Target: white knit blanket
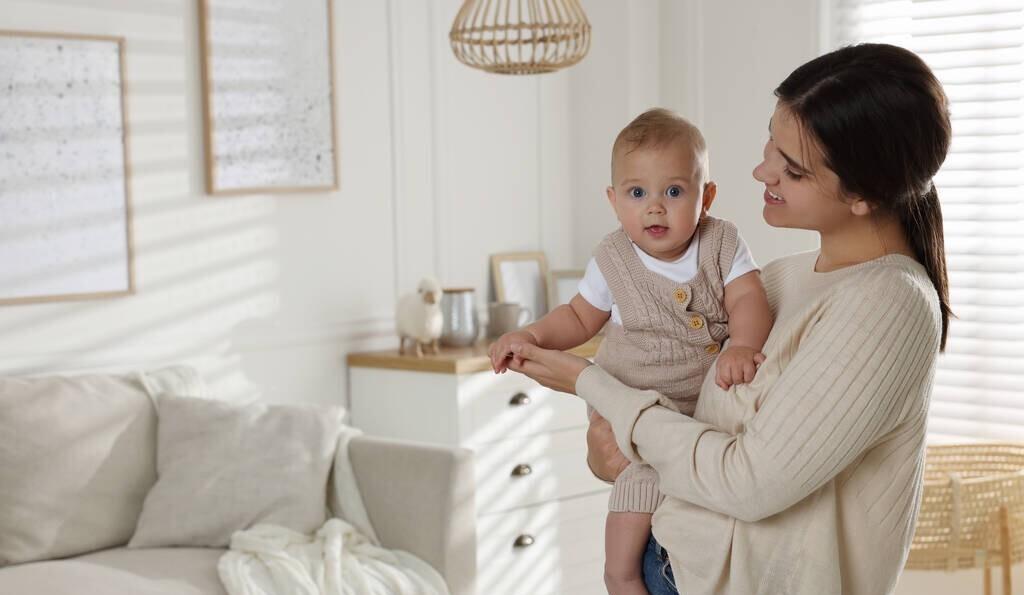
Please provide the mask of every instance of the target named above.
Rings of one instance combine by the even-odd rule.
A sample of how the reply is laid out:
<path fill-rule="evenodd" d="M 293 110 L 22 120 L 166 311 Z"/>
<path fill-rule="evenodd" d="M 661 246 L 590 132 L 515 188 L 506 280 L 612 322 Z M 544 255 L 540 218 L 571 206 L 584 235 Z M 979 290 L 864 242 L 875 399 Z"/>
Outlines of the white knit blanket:
<path fill-rule="evenodd" d="M 334 468 L 333 509 L 351 522 L 337 518 L 330 519 L 312 536 L 274 525 L 259 525 L 233 534 L 229 550 L 219 559 L 218 570 L 223 585 L 230 595 L 449 595 L 448 589 L 439 573 L 422 560 L 408 553 L 379 547 L 360 495 L 348 456 L 348 443 L 360 431 L 346 427 L 339 439 Z"/>
<path fill-rule="evenodd" d="M 233 535 L 229 551 L 221 557 L 217 568 L 223 584 L 230 595 L 448 595 L 448 591 L 441 576 L 425 562 L 407 553 L 377 547 L 345 521 L 335 518 L 329 520 L 313 537 L 276 526 L 260 525 Z"/>

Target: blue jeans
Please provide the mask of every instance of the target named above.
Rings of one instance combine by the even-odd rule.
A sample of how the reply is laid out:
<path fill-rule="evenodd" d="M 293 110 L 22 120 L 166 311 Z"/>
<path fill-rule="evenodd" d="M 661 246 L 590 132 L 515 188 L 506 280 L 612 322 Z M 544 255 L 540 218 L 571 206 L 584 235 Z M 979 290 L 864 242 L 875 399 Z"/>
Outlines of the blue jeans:
<path fill-rule="evenodd" d="M 673 574 L 669 561 L 668 555 L 665 549 L 661 547 L 652 534 L 649 540 L 643 559 L 643 574 L 646 587 L 650 595 L 679 595 L 675 586 Z"/>

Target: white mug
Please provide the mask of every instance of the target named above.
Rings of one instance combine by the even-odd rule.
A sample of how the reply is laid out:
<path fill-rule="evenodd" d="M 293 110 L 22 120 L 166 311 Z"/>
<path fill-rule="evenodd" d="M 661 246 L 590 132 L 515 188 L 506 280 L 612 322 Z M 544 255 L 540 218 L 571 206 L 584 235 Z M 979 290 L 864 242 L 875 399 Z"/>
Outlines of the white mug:
<path fill-rule="evenodd" d="M 493 302 L 489 304 L 489 319 L 488 332 L 491 337 L 496 337 L 515 330 L 531 322 L 533 318 L 531 311 L 517 303 L 509 302 Z"/>

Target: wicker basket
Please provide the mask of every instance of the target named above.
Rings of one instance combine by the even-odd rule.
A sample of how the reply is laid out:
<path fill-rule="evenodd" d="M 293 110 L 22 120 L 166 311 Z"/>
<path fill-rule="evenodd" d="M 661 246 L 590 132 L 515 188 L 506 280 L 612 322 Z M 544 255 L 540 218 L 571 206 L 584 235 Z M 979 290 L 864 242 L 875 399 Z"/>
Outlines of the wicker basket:
<path fill-rule="evenodd" d="M 950 571 L 969 568 L 985 568 L 985 594 L 991 593 L 991 579 L 988 569 L 994 565 L 1003 566 L 1003 593 L 1010 593 L 1010 566 L 1024 559 L 1024 443 L 1002 444 L 979 444 L 935 445 L 927 448 L 923 498 L 906 569 L 943 570 Z"/>

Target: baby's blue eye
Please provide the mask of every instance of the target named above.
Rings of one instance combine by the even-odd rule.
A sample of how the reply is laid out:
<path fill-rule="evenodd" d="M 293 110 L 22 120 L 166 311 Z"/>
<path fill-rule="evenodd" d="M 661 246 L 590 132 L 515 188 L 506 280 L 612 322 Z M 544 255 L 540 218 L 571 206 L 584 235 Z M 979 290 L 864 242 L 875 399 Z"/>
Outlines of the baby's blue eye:
<path fill-rule="evenodd" d="M 667 189 L 666 194 L 670 197 L 675 198 L 680 197 L 683 193 L 682 187 L 677 186 L 672 186 Z"/>
<path fill-rule="evenodd" d="M 634 187 L 629 190 L 630 197 L 638 199 L 644 198 L 646 194 L 645 190 L 639 187 Z"/>

